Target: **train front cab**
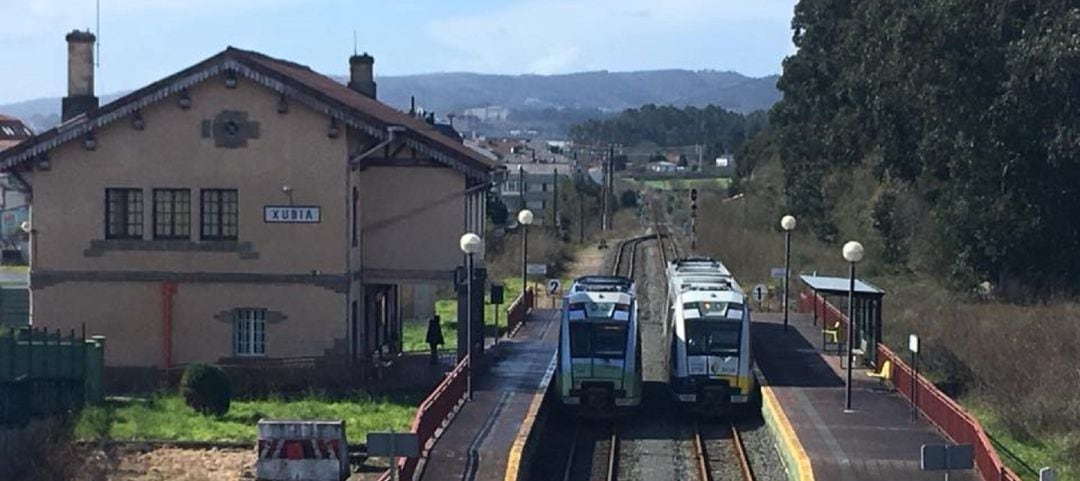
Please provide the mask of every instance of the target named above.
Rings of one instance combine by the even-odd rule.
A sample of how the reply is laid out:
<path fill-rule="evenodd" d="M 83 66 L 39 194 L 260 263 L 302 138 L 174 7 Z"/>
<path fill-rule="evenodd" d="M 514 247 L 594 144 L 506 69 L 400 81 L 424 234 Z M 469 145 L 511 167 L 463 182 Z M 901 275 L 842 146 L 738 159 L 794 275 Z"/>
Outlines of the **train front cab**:
<path fill-rule="evenodd" d="M 588 417 L 607 417 L 626 412 L 639 405 L 641 400 L 641 357 L 635 303 L 629 295 L 614 296 L 626 302 L 598 302 L 588 299 L 588 294 L 571 294 L 564 303 L 562 326 L 560 330 L 558 388 L 561 403 L 568 411 Z"/>
<path fill-rule="evenodd" d="M 706 415 L 743 414 L 753 411 L 760 402 L 760 395 L 754 374 L 750 341 L 750 314 L 742 302 L 698 302 L 684 302 L 678 316 L 672 343 L 672 364 L 671 388 L 676 399 L 693 412 Z"/>

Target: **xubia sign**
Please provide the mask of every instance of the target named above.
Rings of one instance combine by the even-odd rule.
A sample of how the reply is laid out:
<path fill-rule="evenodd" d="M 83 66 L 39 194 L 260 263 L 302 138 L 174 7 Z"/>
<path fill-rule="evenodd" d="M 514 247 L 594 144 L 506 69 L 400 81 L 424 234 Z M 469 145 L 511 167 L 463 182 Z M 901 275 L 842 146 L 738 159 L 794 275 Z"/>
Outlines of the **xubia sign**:
<path fill-rule="evenodd" d="M 317 206 L 264 206 L 264 221 L 268 223 L 319 223 L 321 220 L 321 208 Z"/>

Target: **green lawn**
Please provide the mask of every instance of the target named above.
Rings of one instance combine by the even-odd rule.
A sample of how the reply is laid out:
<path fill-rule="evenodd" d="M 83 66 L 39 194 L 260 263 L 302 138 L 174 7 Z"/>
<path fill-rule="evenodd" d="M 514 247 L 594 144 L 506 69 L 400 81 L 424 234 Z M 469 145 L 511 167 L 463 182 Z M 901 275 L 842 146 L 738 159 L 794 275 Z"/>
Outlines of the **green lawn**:
<path fill-rule="evenodd" d="M 506 310 L 513 301 L 520 295 L 522 282 L 519 277 L 508 279 L 503 279 L 505 303 L 498 306 L 490 304 L 490 290 L 485 291 L 485 330 L 486 336 L 494 336 L 496 332 L 495 321 L 495 313 L 498 308 L 498 333 L 502 336 L 506 331 Z M 456 332 L 457 326 L 457 299 L 441 299 L 436 302 L 436 313 L 440 316 L 445 344 L 440 347 L 446 350 L 455 350 L 457 346 Z M 417 319 L 404 322 L 403 337 L 403 350 L 407 352 L 414 351 L 425 351 L 430 348 L 426 343 L 427 319 Z M 550 301 L 548 296 L 544 295 L 539 299 L 541 307 L 550 307 Z M 562 279 L 564 290 L 569 284 L 569 279 Z"/>
<path fill-rule="evenodd" d="M 504 334 L 506 329 L 506 310 L 511 302 L 519 296 L 521 291 L 521 282 L 520 278 L 501 280 L 504 286 L 504 304 L 497 306 L 490 304 L 490 290 L 485 290 L 485 332 L 487 336 L 494 336 L 496 332 L 495 319 L 495 313 L 498 308 L 498 334 Z M 455 350 L 457 346 L 456 332 L 457 326 L 457 299 L 438 299 L 435 308 L 436 314 L 440 316 L 445 343 L 440 349 Z M 426 342 L 427 319 L 406 320 L 403 331 L 403 350 L 407 352 L 414 351 L 427 351 L 429 347 Z"/>
<path fill-rule="evenodd" d="M 673 179 L 651 180 L 642 180 L 637 182 L 648 188 L 663 190 L 683 190 L 692 188 L 705 189 L 716 189 L 727 188 L 730 184 L 730 178 L 718 177 L 716 178 Z"/>
<path fill-rule="evenodd" d="M 203 416 L 188 408 L 180 397 L 175 395 L 133 400 L 110 400 L 101 406 L 89 406 L 83 410 L 75 428 L 75 436 L 82 441 L 104 438 L 123 440 L 215 441 L 252 442 L 256 440 L 256 423 L 260 418 L 309 420 L 322 419 L 345 419 L 347 440 L 352 443 L 365 442 L 367 431 L 408 431 L 420 399 L 414 395 L 404 395 L 392 397 L 372 397 L 360 394 L 348 399 L 333 401 L 315 397 L 309 397 L 292 400 L 277 399 L 250 401 L 234 401 L 228 413 L 223 417 Z"/>

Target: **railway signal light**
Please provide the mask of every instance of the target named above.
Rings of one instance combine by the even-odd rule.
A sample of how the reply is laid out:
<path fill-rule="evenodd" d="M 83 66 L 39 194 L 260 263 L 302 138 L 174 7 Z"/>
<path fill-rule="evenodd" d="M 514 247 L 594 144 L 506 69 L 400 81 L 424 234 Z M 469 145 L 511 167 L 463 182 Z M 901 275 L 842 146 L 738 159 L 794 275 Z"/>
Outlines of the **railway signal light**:
<path fill-rule="evenodd" d="M 698 192 L 696 188 L 691 188 L 690 193 L 690 200 L 696 202 L 698 196 Z"/>

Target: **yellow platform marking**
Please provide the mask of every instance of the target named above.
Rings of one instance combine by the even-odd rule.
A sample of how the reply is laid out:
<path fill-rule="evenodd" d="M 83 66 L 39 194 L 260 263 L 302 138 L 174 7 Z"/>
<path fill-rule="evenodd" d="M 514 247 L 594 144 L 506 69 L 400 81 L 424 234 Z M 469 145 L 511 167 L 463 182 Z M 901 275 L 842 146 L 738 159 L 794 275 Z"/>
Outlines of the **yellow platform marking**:
<path fill-rule="evenodd" d="M 509 452 L 504 481 L 518 481 L 519 477 L 521 459 L 547 391 L 555 371 L 558 359 L 556 354 L 552 358 L 533 398 Z"/>
<path fill-rule="evenodd" d="M 771 388 L 767 386 L 761 387 L 766 418 L 773 418 L 777 437 L 782 449 L 786 455 L 790 456 L 792 466 L 788 467 L 792 472 L 791 478 L 798 481 L 815 481 L 811 462 L 796 433 Z"/>

